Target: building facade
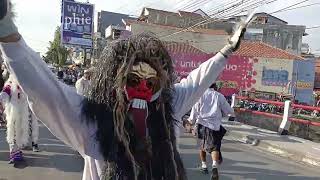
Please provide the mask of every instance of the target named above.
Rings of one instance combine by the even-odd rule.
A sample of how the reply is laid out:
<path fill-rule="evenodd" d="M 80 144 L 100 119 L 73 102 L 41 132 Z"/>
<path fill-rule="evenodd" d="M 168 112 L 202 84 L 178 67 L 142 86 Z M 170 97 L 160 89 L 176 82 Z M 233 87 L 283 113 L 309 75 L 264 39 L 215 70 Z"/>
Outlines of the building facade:
<path fill-rule="evenodd" d="M 315 80 L 314 85 L 315 83 L 314 87 L 316 91 L 320 91 L 320 58 L 316 58 L 315 63 Z"/>
<path fill-rule="evenodd" d="M 151 8 L 143 8 L 142 12 L 139 18 L 140 21 L 144 21 L 148 23 L 156 24 L 160 25 L 171 26 L 182 28 L 186 28 L 191 26 L 194 25 L 200 21 L 204 20 L 209 17 L 206 13 L 200 10 L 198 10 L 194 12 L 190 12 L 182 11 L 174 12 L 159 10 Z"/>
<path fill-rule="evenodd" d="M 214 53 L 220 50 L 227 42 L 229 35 L 223 30 L 199 29 L 195 29 L 179 33 L 175 33 L 184 29 L 171 26 L 159 25 L 151 23 L 147 23 L 142 21 L 124 20 L 127 30 L 133 34 L 137 34 L 149 32 L 152 33 L 163 41 L 174 42 L 186 43 L 191 45 L 207 53 Z"/>
<path fill-rule="evenodd" d="M 121 26 L 123 27 L 122 19 L 137 19 L 129 15 L 119 13 L 104 11 L 100 11 L 102 12 L 98 12 L 97 23 L 97 32 L 101 33 L 101 37 L 105 37 L 105 33 L 107 28 L 112 25 L 112 26 L 121 27 Z"/>
<path fill-rule="evenodd" d="M 290 25 L 289 26 L 287 22 L 266 13 L 259 13 L 255 15 L 255 19 L 251 25 L 249 26 L 245 35 L 245 39 L 255 41 L 261 41 L 274 47 L 282 49 L 287 51 L 292 54 L 301 55 L 302 41 L 302 37 L 306 35 L 305 30 L 305 26 Z M 186 12 L 182 11 L 174 12 L 163 11 L 150 8 L 144 8 L 139 19 L 147 23 L 162 25 L 172 26 L 182 28 L 186 28 L 194 25 L 210 17 L 204 13 L 194 12 Z M 197 28 L 212 29 L 218 29 L 223 30 L 230 34 L 231 34 L 236 23 L 240 21 L 243 16 L 239 16 L 228 19 L 213 19 L 209 22 L 203 25 L 197 27 Z"/>
<path fill-rule="evenodd" d="M 230 57 L 223 71 L 218 78 L 218 83 L 221 87 L 221 92 L 226 96 L 230 96 L 235 93 L 238 94 L 243 91 L 249 91 L 260 92 L 261 95 L 266 94 L 272 94 L 276 95 L 281 93 L 291 95 L 300 103 L 313 104 L 314 102 L 313 94 L 314 82 L 314 61 L 297 56 L 280 49 L 271 47 L 271 46 L 261 42 L 256 42 L 244 41 L 241 45 L 240 49 Z M 194 69 L 198 67 L 203 62 L 210 58 L 215 54 L 202 51 L 191 45 L 180 42 L 165 42 L 166 46 L 172 59 L 174 60 L 177 80 L 184 78 Z"/>

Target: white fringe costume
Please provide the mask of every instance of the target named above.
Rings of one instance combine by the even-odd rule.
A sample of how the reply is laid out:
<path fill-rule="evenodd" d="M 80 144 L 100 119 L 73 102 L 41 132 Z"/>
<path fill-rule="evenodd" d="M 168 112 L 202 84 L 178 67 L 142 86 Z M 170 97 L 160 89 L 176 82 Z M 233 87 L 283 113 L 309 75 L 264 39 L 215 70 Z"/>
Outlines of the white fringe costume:
<path fill-rule="evenodd" d="M 0 94 L 0 99 L 3 104 L 5 108 L 4 115 L 5 113 L 7 124 L 7 137 L 6 139 L 10 147 L 10 153 L 20 151 L 23 147 L 27 145 L 30 135 L 33 142 L 36 144 L 38 140 L 39 129 L 37 120 L 29 108 L 27 101 L 27 98 L 16 81 L 14 77 L 10 75 L 4 86 L 3 90 Z"/>

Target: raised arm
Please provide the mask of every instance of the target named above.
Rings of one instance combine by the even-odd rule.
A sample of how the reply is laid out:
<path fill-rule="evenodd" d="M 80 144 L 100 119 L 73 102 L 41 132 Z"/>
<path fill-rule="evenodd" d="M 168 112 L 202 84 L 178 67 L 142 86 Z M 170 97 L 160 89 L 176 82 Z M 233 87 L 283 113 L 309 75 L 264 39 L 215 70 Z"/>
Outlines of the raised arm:
<path fill-rule="evenodd" d="M 95 125 L 87 125 L 82 119 L 82 103 L 83 97 L 77 94 L 74 90 L 58 81 L 42 59 L 30 48 L 26 44 L 17 31 L 11 19 L 7 15 L 4 19 L 0 20 L 0 46 L 3 57 L 10 73 L 12 73 L 17 79 L 22 89 L 26 93 L 31 109 L 35 114 L 50 130 L 55 136 L 81 153 L 86 153 L 88 148 L 95 147 L 94 142 Z"/>
<path fill-rule="evenodd" d="M 7 66 L 8 66 L 9 70 L 16 78 L 22 89 L 26 94 L 28 98 L 28 101 L 32 110 L 35 114 L 50 130 L 54 135 L 67 144 L 80 151 L 84 150 L 83 146 L 90 136 L 89 131 L 89 127 L 81 120 L 82 116 L 81 110 L 83 97 L 77 94 L 74 90 L 58 81 L 51 71 L 47 67 L 43 60 L 32 50 L 26 45 L 23 39 L 22 39 L 17 42 L 5 43 L 0 43 L 1 50 Z"/>
<path fill-rule="evenodd" d="M 175 94 L 173 104 L 175 114 L 177 119 L 178 118 L 182 117 L 186 112 L 190 110 L 193 106 L 203 94 L 217 78 L 224 68 L 227 61 L 228 56 L 233 52 L 237 50 L 240 45 L 240 41 L 245 31 L 245 27 L 241 25 L 230 40 L 228 44 L 222 49 L 216 55 L 200 65 L 197 69 L 193 70 L 185 79 L 182 79 L 180 83 L 175 84 Z"/>

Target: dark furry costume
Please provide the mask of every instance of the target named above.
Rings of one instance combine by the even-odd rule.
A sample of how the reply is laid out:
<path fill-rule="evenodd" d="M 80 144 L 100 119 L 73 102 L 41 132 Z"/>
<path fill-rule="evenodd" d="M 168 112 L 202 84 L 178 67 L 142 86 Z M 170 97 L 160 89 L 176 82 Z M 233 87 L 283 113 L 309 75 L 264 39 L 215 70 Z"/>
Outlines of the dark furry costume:
<path fill-rule="evenodd" d="M 176 139 L 174 131 L 174 127 L 176 122 L 172 116 L 172 110 L 171 105 L 173 89 L 173 63 L 168 53 L 160 40 L 151 35 L 143 34 L 129 38 L 131 39 L 114 42 L 105 49 L 99 63 L 95 66 L 92 81 L 92 88 L 89 93 L 89 97 L 84 106 L 84 111 L 91 123 L 97 123 L 98 127 L 96 137 L 101 146 L 101 151 L 107 164 L 104 174 L 104 179 L 113 180 L 187 180 L 182 162 L 176 147 Z M 136 133 L 133 121 L 128 114 L 129 103 L 125 95 L 124 88 L 127 82 L 128 75 L 131 69 L 137 62 L 145 62 L 151 66 L 156 71 L 159 78 L 159 84 L 162 89 L 160 97 L 156 100 L 148 103 L 148 112 L 147 122 L 148 136 L 145 138 L 139 138 Z"/>

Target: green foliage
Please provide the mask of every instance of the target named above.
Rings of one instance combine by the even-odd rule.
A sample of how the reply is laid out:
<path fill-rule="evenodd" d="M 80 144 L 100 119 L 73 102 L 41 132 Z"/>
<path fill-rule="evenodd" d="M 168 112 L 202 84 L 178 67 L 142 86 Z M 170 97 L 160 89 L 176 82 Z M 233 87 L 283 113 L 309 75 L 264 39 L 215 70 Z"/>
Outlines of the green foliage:
<path fill-rule="evenodd" d="M 65 65 L 67 60 L 68 56 L 70 53 L 67 48 L 64 47 L 61 43 L 60 27 L 58 26 L 56 29 L 54 36 L 54 40 L 49 42 L 50 43 L 50 47 L 49 47 L 45 57 L 44 58 L 45 62 L 54 64 L 61 67 L 61 66 Z"/>

